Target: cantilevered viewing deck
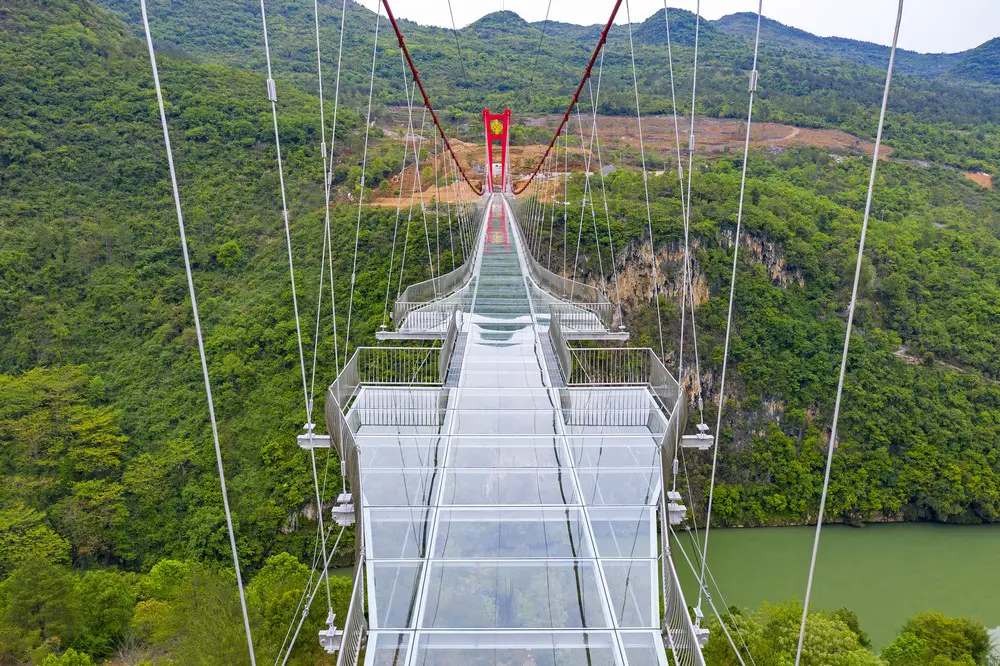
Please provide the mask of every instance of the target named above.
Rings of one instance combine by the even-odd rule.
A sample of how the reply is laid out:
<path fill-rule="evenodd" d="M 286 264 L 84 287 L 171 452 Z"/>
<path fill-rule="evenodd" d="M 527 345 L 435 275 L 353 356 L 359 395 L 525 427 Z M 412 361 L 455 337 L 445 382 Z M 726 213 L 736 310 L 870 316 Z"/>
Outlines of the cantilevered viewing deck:
<path fill-rule="evenodd" d="M 478 244 L 468 264 L 423 290 L 423 298 L 401 299 L 394 312 L 395 329 L 381 338 L 441 339 L 441 346 L 360 348 L 328 393 L 326 415 L 329 432 L 348 468 L 358 540 L 355 592 L 343 632 L 322 638 L 343 664 L 396 665 L 470 666 L 492 664 L 569 666 L 691 664 L 704 663 L 664 538 L 666 521 L 682 519 L 685 509 L 662 486 L 685 415 L 677 384 L 650 349 L 618 348 L 571 349 L 566 339 L 620 340 L 627 335 L 613 324 L 614 310 L 598 290 L 548 274 L 530 257 L 508 201 L 498 194 L 485 201 Z"/>

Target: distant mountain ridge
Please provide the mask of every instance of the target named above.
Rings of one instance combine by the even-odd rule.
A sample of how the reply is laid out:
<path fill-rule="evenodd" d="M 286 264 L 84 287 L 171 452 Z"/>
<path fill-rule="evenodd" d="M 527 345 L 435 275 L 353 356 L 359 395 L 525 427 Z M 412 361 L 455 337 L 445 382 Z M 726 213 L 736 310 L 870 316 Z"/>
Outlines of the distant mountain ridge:
<path fill-rule="evenodd" d="M 457 31 L 400 20 L 402 31 L 434 106 L 448 119 L 459 124 L 472 123 L 482 108 L 511 109 L 517 114 L 563 113 L 604 26 L 584 26 L 555 21 L 528 22 L 512 11 L 489 13 Z M 963 53 L 941 55 L 899 51 L 885 139 L 898 155 L 978 171 L 1000 171 L 1000 97 L 1000 42 L 994 41 Z M 755 119 L 810 127 L 836 128 L 866 139 L 874 135 L 889 48 L 849 39 L 820 37 L 766 18 L 760 48 L 761 95 L 755 109 Z M 182 52 L 195 59 L 262 73 L 265 68 L 259 6 L 218 0 L 175 0 L 157 3 L 151 12 L 152 32 L 159 48 Z M 673 109 L 667 62 L 667 25 L 662 8 L 640 22 L 612 26 L 602 61 L 599 113 L 631 116 L 635 111 L 630 50 L 634 52 L 642 113 L 665 114 Z M 745 13 L 700 22 L 697 115 L 734 118 L 744 115 L 748 71 L 751 67 L 756 15 Z M 312 6 L 293 0 L 269 0 L 267 7 L 274 78 L 316 94 L 316 39 Z M 347 5 L 341 94 L 353 110 L 362 110 L 368 96 L 376 13 L 351 0 Z M 374 88 L 380 104 L 405 105 L 404 80 L 396 39 L 381 19 Z M 690 89 L 696 17 L 692 12 L 671 8 L 669 17 L 676 90 Z M 339 3 L 319 3 L 319 28 L 326 74 L 336 72 L 341 19 Z M 141 21 L 134 0 L 93 0 L 111 10 L 141 38 Z"/>

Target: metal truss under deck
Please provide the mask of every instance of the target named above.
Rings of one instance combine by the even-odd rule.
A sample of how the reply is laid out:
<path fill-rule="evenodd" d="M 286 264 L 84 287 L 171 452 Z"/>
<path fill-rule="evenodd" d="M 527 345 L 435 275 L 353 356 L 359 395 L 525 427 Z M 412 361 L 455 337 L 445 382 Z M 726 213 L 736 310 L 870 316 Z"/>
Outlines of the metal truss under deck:
<path fill-rule="evenodd" d="M 508 201 L 497 194 L 486 205 L 477 253 L 447 295 L 407 308 L 396 322 L 397 331 L 406 331 L 407 319 L 432 321 L 446 339 L 441 347 L 389 349 L 372 357 L 392 358 L 375 377 L 362 349 L 329 392 L 327 411 L 328 431 L 350 466 L 360 541 L 355 593 L 338 663 L 356 663 L 366 627 L 365 665 L 635 666 L 703 663 L 663 534 L 665 528 L 664 447 L 674 446 L 685 415 L 678 385 L 648 349 L 569 350 L 560 314 L 574 310 L 590 312 L 552 294 L 538 281 Z"/>

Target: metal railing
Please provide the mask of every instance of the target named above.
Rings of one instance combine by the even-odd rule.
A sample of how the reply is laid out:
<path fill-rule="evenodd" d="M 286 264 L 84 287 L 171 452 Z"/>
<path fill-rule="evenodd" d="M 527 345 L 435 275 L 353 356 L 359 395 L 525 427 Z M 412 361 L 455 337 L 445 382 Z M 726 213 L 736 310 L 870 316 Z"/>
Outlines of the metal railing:
<path fill-rule="evenodd" d="M 439 370 L 441 358 L 441 348 L 423 347 L 362 347 L 357 349 L 355 356 L 357 363 L 358 380 L 360 384 L 373 385 L 389 384 L 424 385 L 440 384 Z"/>
<path fill-rule="evenodd" d="M 461 266 L 452 271 L 424 281 L 408 285 L 393 305 L 393 320 L 398 331 L 405 327 L 410 330 L 431 328 L 444 322 L 444 317 L 450 314 L 455 308 L 457 304 L 451 303 L 444 312 L 427 307 L 436 301 L 445 298 L 467 283 L 472 276 L 475 264 L 476 252 L 470 252 Z M 415 326 L 408 321 L 415 313 L 426 311 L 431 325 L 424 326 L 424 321 Z M 482 232 L 485 222 L 484 212 L 477 207 L 476 218 L 478 222 L 473 236 L 478 239 Z M 437 315 L 443 316 L 435 321 Z"/>
<path fill-rule="evenodd" d="M 444 384 L 447 379 L 447 374 L 457 339 L 461 323 L 461 314 L 459 310 L 455 309 L 452 314 L 439 354 L 438 369 L 438 373 L 439 383 Z"/>
<path fill-rule="evenodd" d="M 614 305 L 609 302 L 581 303 L 554 302 L 549 305 L 551 316 L 558 317 L 563 327 L 577 331 L 586 332 L 604 332 L 612 329 L 616 310 Z"/>
<path fill-rule="evenodd" d="M 365 614 L 365 585 L 364 552 L 363 547 L 356 561 L 353 589 L 344 626 L 341 645 L 337 657 L 337 666 L 355 666 L 358 662 L 368 628 L 368 624 Z M 356 506 L 360 504 L 360 497 L 356 501 Z M 361 543 L 360 537 L 356 542 Z"/>
<path fill-rule="evenodd" d="M 534 258 L 530 252 L 526 251 L 523 254 L 528 268 L 529 276 L 546 291 L 550 294 L 562 300 L 574 303 L 601 304 L 611 304 L 603 292 L 595 287 L 560 276 L 544 267 Z"/>
<path fill-rule="evenodd" d="M 572 356 L 572 372 L 568 375 L 567 384 L 616 386 L 625 385 L 646 385 L 668 413 L 679 396 L 679 385 L 662 363 L 653 350 L 649 348 L 569 348 L 569 352 Z"/>
<path fill-rule="evenodd" d="M 416 331 L 441 331 L 447 324 L 450 317 L 456 309 L 467 310 L 471 302 L 471 295 L 467 293 L 468 289 L 464 288 L 457 292 L 438 301 L 429 302 L 397 301 L 394 306 L 393 315 L 397 330 Z"/>
<path fill-rule="evenodd" d="M 358 447 L 345 412 L 357 395 L 360 385 L 374 386 L 376 402 L 379 398 L 379 386 L 410 385 L 440 385 L 444 382 L 457 337 L 459 325 L 459 313 L 453 309 L 443 345 L 439 348 L 375 347 L 362 347 L 357 349 L 329 389 L 325 406 L 325 417 L 331 441 L 343 463 L 353 497 L 356 535 L 364 534 L 363 520 L 360 460 Z M 356 666 L 369 629 L 365 614 L 365 556 L 363 540 L 359 535 L 355 542 L 355 561 L 354 584 L 337 657 L 338 666 Z M 428 394 L 431 409 L 410 409 L 411 418 L 421 418 L 425 412 L 435 414 L 442 411 L 441 396 Z M 371 405 L 359 405 L 360 411 L 371 410 Z M 386 411 L 376 405 L 378 413 Z M 357 414 L 352 414 L 353 419 L 357 422 Z"/>
<path fill-rule="evenodd" d="M 697 635 L 680 584 L 670 549 L 670 528 L 666 489 L 673 486 L 674 471 L 673 466 L 674 454 L 687 420 L 686 395 L 680 394 L 672 406 L 672 415 L 661 440 L 660 449 L 661 475 L 661 494 L 658 508 L 661 534 L 661 578 L 663 605 L 663 623 L 662 628 L 666 646 L 673 656 L 673 662 L 681 666 L 705 666 Z"/>
<path fill-rule="evenodd" d="M 557 358 L 560 372 L 564 383 L 569 383 L 569 379 L 573 373 L 573 359 L 562 330 L 559 317 L 553 315 L 550 319 L 548 332 L 551 343 Z"/>

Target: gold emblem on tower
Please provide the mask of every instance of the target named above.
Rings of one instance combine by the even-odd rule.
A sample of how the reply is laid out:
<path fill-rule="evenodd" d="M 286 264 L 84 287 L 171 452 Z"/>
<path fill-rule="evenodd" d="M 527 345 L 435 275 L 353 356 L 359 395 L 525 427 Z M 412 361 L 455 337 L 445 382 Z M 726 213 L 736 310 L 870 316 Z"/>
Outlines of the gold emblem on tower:
<path fill-rule="evenodd" d="M 504 127 L 503 122 L 498 119 L 493 119 L 490 124 L 490 129 L 493 134 L 498 134 L 502 133 Z"/>

